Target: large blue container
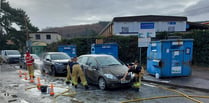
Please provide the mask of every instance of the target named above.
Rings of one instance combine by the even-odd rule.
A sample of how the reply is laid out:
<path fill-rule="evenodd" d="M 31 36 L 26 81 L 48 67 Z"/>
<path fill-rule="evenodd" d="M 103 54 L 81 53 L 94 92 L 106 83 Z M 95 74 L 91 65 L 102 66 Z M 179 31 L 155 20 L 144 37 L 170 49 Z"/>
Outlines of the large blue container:
<path fill-rule="evenodd" d="M 59 52 L 63 52 L 67 53 L 70 57 L 76 57 L 77 56 L 76 53 L 76 46 L 74 45 L 60 45 L 59 47 L 58 45 L 58 50 Z"/>
<path fill-rule="evenodd" d="M 166 77 L 183 76 L 187 76 L 191 75 L 192 70 L 191 67 L 192 58 L 193 48 L 193 39 L 169 39 L 171 40 L 167 40 L 153 41 L 149 44 L 147 52 L 147 72 L 151 74 L 156 76 L 157 78 L 160 77 Z"/>
<path fill-rule="evenodd" d="M 118 58 L 118 44 L 114 43 L 107 43 L 103 44 L 92 44 L 91 47 L 91 54 L 108 54 L 114 56 L 116 58 Z"/>

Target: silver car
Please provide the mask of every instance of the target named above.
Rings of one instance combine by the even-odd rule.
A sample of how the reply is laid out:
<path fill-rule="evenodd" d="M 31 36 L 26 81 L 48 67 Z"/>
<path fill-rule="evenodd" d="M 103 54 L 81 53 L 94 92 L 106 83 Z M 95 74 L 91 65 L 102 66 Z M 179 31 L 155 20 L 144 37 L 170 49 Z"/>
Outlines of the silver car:
<path fill-rule="evenodd" d="M 71 58 L 66 53 L 62 52 L 46 52 L 48 53 L 44 53 L 42 58 L 43 60 L 42 59 L 43 63 L 43 68 L 41 69 L 41 73 L 47 73 L 52 75 L 55 76 L 58 74 L 63 74 L 65 76 L 67 73 L 67 68 L 68 62 Z"/>
<path fill-rule="evenodd" d="M 124 86 L 130 86 L 131 78 L 131 74 L 128 74 L 126 80 L 122 81 L 121 79 L 128 70 L 128 67 L 124 64 L 119 61 L 112 56 L 111 55 L 97 54 L 90 54 L 88 55 L 83 55 L 78 57 L 78 61 L 82 68 L 87 79 L 88 83 L 98 84 L 100 89 L 104 90 L 104 89 L 117 87 Z"/>
<path fill-rule="evenodd" d="M 17 50 L 2 50 L 1 53 L 1 57 L 3 60 L 3 62 L 8 63 L 18 63 L 21 55 L 20 56 L 20 52 Z"/>
<path fill-rule="evenodd" d="M 40 57 L 35 54 L 30 54 L 34 59 L 34 64 L 33 62 L 34 69 L 41 69 L 43 67 L 43 63 L 40 59 Z M 19 64 L 20 68 L 26 69 L 26 62 L 25 58 L 26 54 L 23 54 L 25 55 L 21 57 L 19 61 Z"/>

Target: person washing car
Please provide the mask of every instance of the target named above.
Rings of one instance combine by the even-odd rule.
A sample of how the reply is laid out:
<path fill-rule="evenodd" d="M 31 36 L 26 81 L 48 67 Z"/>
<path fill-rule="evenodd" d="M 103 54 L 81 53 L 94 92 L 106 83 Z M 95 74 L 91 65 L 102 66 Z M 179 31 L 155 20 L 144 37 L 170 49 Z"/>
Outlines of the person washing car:
<path fill-rule="evenodd" d="M 67 66 L 67 73 L 66 82 L 65 80 L 66 84 L 70 84 L 71 80 L 72 72 L 72 67 L 73 61 L 70 59 Z"/>
<path fill-rule="evenodd" d="M 26 53 L 25 60 L 26 60 L 26 64 L 29 76 L 30 76 L 30 80 L 32 76 L 34 79 L 34 70 L 33 65 L 34 59 L 30 54 L 28 50 Z"/>
<path fill-rule="evenodd" d="M 141 84 L 141 78 L 143 77 L 144 71 L 143 67 L 140 65 L 139 64 L 137 60 L 135 61 L 133 66 L 129 66 L 129 68 L 128 73 L 127 71 L 121 80 L 125 80 L 127 75 L 128 75 L 129 71 L 130 72 L 134 73 L 133 85 L 132 86 L 133 88 L 138 90 L 140 88 Z"/>
<path fill-rule="evenodd" d="M 80 77 L 81 81 L 81 82 L 85 88 L 86 89 L 88 89 L 89 88 L 84 74 L 80 66 L 77 61 L 77 57 L 73 57 L 71 62 L 69 62 L 68 71 L 67 78 L 68 82 L 67 80 L 66 83 L 70 83 L 70 76 L 72 80 L 72 84 L 73 84 L 75 88 L 77 88 L 78 82 L 78 77 Z"/>

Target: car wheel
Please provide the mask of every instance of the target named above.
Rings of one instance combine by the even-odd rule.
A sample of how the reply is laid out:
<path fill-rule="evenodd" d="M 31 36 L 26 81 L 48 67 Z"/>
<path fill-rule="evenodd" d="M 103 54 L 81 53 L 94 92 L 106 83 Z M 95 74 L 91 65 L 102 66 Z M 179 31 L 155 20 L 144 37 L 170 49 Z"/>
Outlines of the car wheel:
<path fill-rule="evenodd" d="M 43 75 L 47 74 L 46 73 L 44 69 L 41 69 L 41 74 Z"/>
<path fill-rule="evenodd" d="M 99 77 L 99 87 L 101 90 L 105 90 L 107 87 L 106 88 L 106 83 L 105 79 L 101 77 L 100 79 Z"/>
<path fill-rule="evenodd" d="M 51 72 L 52 76 L 56 76 L 57 75 L 56 70 L 54 66 L 51 67 Z"/>

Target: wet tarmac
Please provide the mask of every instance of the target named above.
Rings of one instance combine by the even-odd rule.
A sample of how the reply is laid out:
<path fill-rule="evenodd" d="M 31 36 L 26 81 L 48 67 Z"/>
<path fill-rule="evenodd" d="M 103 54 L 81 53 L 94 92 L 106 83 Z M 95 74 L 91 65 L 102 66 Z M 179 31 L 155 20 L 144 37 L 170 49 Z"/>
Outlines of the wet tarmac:
<path fill-rule="evenodd" d="M 157 87 L 158 86 L 157 84 L 153 84 L 149 82 L 143 82 L 143 84 L 141 88 L 138 92 L 133 90 L 132 88 L 128 87 L 113 89 L 104 91 L 99 89 L 98 87 L 94 85 L 90 85 L 90 86 L 89 90 L 85 90 L 82 85 L 79 85 L 77 89 L 76 89 L 71 85 L 66 85 L 64 81 L 66 77 L 54 77 L 47 75 L 43 76 L 42 74 L 41 76 L 40 70 L 35 70 L 35 83 L 30 83 L 29 80 L 25 80 L 24 77 L 20 78 L 18 74 L 18 70 L 26 71 L 21 69 L 14 65 L 9 65 L 5 64 L 7 65 L 2 65 L 0 68 L 0 103 L 119 103 L 124 102 L 130 100 L 141 98 L 147 98 L 160 96 L 179 95 L 179 94 L 174 92 Z M 152 99 L 145 100 L 139 103 L 190 103 L 194 101 L 184 97 L 174 97 L 172 98 L 156 99 L 150 100 Z M 173 86 L 162 85 L 158 85 L 175 90 L 177 90 L 189 95 L 208 96 L 209 96 L 209 93 L 207 92 L 200 91 L 191 89 L 186 89 Z M 41 84 L 45 85 L 49 85 L 53 83 L 55 87 L 54 88 L 55 95 L 51 96 L 47 93 L 41 93 L 36 87 L 37 81 L 37 77 L 41 77 Z M 195 98 L 205 103 L 209 103 L 209 99 L 199 98 Z M 58 96 L 61 93 L 69 89 L 70 87 L 70 91 L 67 94 Z M 77 93 L 73 96 L 71 96 L 67 95 L 70 93 Z M 168 80 L 163 80 L 165 79 L 161 80 L 165 82 L 171 82 Z"/>
<path fill-rule="evenodd" d="M 158 79 L 153 76 L 146 73 L 146 75 L 144 77 L 144 81 L 149 82 L 151 82 L 161 84 L 169 85 L 177 87 L 186 88 L 197 90 L 205 91 L 209 92 L 209 78 L 208 73 L 209 75 L 209 68 L 204 67 L 200 67 L 194 66 L 193 65 L 192 74 L 191 76 L 183 77 L 178 77 L 162 78 Z"/>

